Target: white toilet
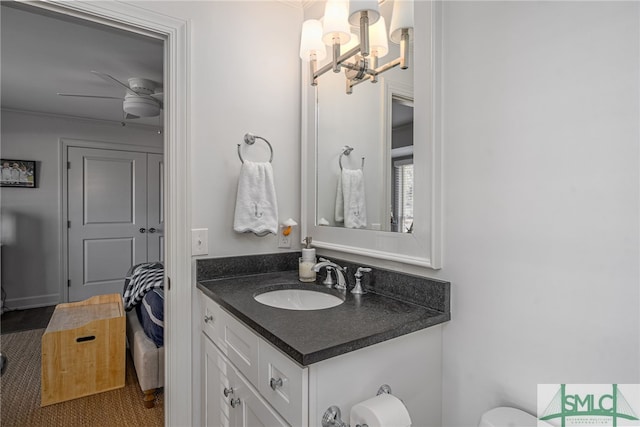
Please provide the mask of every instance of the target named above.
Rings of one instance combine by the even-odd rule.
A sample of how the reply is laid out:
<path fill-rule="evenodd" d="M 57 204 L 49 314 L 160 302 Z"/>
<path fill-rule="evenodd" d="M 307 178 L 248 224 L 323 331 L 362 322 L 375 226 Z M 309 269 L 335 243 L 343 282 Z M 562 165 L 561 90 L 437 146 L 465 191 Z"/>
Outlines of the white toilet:
<path fill-rule="evenodd" d="M 534 416 L 517 409 L 508 407 L 499 407 L 490 410 L 483 414 L 478 427 L 536 427 L 538 422 L 537 418 Z"/>

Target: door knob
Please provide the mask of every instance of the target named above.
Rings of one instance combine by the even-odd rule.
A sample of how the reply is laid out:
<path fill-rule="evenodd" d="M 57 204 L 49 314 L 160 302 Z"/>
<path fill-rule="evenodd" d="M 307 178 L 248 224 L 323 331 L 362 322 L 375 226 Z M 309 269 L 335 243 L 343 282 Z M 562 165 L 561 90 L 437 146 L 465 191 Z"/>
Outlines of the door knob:
<path fill-rule="evenodd" d="M 223 393 L 225 397 L 227 397 L 232 394 L 234 393 L 234 391 L 233 387 L 227 388 L 225 386 Z"/>
<path fill-rule="evenodd" d="M 148 232 L 151 233 L 155 233 L 157 231 L 156 228 L 152 228 L 154 227 L 150 228 L 149 228 Z"/>
<path fill-rule="evenodd" d="M 232 408 L 235 408 L 240 405 L 241 401 L 240 398 L 233 398 L 230 400 L 230 404 Z"/>
<path fill-rule="evenodd" d="M 146 229 L 144 228 L 140 228 L 139 231 L 141 233 L 145 233 L 146 231 Z"/>

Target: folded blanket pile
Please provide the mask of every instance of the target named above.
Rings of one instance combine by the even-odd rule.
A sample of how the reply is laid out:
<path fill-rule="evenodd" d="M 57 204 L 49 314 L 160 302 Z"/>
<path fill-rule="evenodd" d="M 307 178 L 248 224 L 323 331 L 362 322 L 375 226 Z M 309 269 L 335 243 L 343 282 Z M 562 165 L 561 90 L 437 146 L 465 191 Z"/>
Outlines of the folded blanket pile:
<path fill-rule="evenodd" d="M 144 263 L 132 266 L 126 275 L 123 293 L 123 298 L 125 310 L 129 311 L 142 301 L 146 293 L 154 289 L 162 289 L 164 280 L 164 267 L 162 263 L 158 262 L 152 263 Z"/>

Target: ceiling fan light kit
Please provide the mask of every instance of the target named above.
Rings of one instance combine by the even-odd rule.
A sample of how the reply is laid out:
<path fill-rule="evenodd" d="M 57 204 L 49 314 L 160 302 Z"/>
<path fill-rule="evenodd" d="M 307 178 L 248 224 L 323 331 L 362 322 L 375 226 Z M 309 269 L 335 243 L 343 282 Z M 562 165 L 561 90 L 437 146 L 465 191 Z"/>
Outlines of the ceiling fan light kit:
<path fill-rule="evenodd" d="M 135 77 L 127 79 L 128 85 L 121 82 L 108 74 L 94 71 L 92 73 L 108 82 L 125 89 L 125 93 L 124 98 L 118 98 L 106 96 L 58 93 L 58 95 L 63 96 L 106 99 L 121 99 L 123 102 L 122 108 L 125 114 L 125 119 L 133 119 L 143 117 L 152 117 L 159 116 L 163 105 L 163 98 L 162 87 L 157 83 L 151 80 L 142 78 Z"/>
<path fill-rule="evenodd" d="M 127 94 L 123 103 L 123 111 L 128 114 L 139 117 L 153 117 L 160 114 L 160 107 L 157 101 L 149 96 L 141 95 L 135 95 Z"/>

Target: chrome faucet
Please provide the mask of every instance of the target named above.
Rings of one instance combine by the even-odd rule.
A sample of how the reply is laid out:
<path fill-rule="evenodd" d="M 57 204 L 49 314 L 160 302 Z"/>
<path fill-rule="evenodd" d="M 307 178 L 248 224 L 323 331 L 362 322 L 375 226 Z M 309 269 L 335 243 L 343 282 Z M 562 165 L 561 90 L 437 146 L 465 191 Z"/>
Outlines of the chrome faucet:
<path fill-rule="evenodd" d="M 313 267 L 314 272 L 319 272 L 321 268 L 325 267 L 334 269 L 336 273 L 337 279 L 337 284 L 334 289 L 342 290 L 346 290 L 346 283 L 344 275 L 347 271 L 347 267 L 342 267 L 330 261 L 325 259 L 317 263 Z"/>

